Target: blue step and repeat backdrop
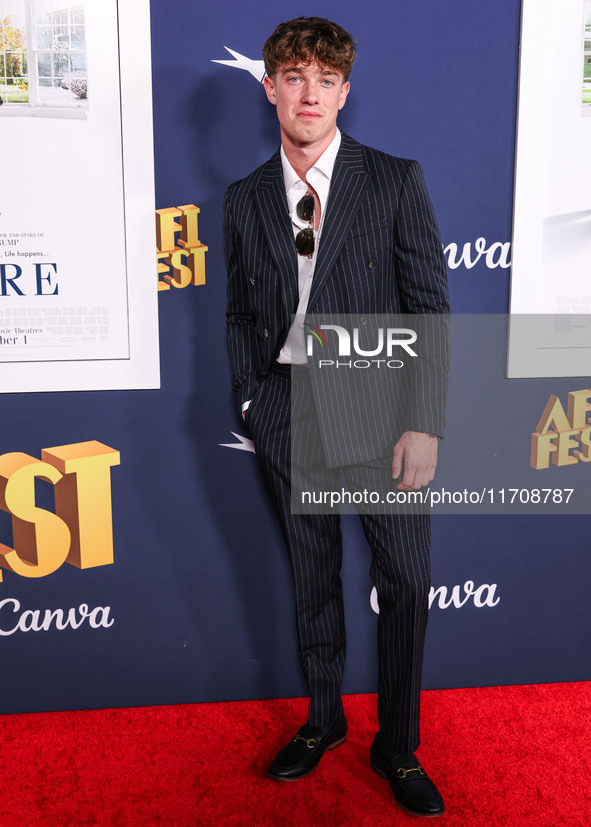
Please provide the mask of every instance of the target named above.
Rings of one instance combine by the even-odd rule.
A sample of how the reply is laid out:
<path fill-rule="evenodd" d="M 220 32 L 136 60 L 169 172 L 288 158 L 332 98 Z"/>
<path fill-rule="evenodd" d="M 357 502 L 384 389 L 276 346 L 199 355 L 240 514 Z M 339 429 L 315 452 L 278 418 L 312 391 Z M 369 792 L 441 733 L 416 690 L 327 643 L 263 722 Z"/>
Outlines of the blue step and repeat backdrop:
<path fill-rule="evenodd" d="M 591 396 L 589 377 L 506 379 L 506 371 L 521 7 L 519 0 L 477 4 L 456 0 L 385 0 L 288 3 L 278 0 L 255 3 L 151 0 L 155 192 L 158 248 L 143 276 L 158 292 L 161 388 L 5 393 L 2 397 L 2 448 L 1 469 L 3 567 L 0 585 L 0 652 L 4 663 L 0 712 L 12 712 L 298 696 L 306 693 L 297 662 L 290 576 L 280 534 L 258 476 L 255 457 L 232 401 L 225 337 L 225 272 L 221 206 L 226 186 L 264 162 L 279 145 L 276 117 L 262 90 L 261 45 L 277 23 L 299 14 L 334 18 L 357 38 L 359 53 L 340 127 L 364 144 L 422 163 L 439 222 L 448 265 L 453 313 L 465 319 L 455 328 L 448 424 L 436 490 L 449 493 L 448 507 L 433 512 L 431 612 L 424 671 L 424 688 L 589 680 L 589 518 L 591 486 L 588 421 Z M 343 571 L 349 644 L 344 692 L 371 692 L 376 690 L 375 622 L 368 549 L 355 516 L 345 517 Z M 136 76 L 138 94 L 146 79 Z M 92 115 L 91 73 L 88 118 Z"/>

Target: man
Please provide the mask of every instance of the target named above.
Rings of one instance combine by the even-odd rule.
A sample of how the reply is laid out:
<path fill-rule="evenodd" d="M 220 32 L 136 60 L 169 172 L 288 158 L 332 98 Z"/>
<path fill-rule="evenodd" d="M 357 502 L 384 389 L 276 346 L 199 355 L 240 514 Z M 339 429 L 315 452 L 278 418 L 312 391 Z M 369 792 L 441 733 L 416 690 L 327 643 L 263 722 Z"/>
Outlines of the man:
<path fill-rule="evenodd" d="M 447 285 L 441 243 L 420 167 L 416 162 L 398 159 L 360 145 L 337 129 L 337 115 L 346 103 L 355 49 L 352 37 L 338 25 L 321 18 L 301 18 L 279 25 L 263 46 L 266 96 L 277 109 L 282 147 L 266 164 L 228 189 L 225 204 L 225 226 L 228 251 L 228 331 L 235 395 L 255 446 L 258 462 L 278 513 L 294 576 L 299 656 L 310 694 L 309 719 L 270 764 L 269 777 L 278 780 L 298 780 L 313 771 L 323 754 L 346 741 L 347 727 L 339 694 L 346 650 L 340 573 L 341 539 L 338 513 L 293 514 L 290 502 L 292 406 L 311 455 L 323 457 L 314 480 L 331 480 L 339 467 L 353 487 L 375 472 L 397 480 L 398 491 L 416 491 L 433 479 L 443 422 L 442 404 L 423 404 L 416 387 L 402 417 L 394 412 L 382 418 L 387 437 L 361 444 L 346 431 L 339 439 L 339 419 L 327 417 L 327 406 L 320 405 L 317 375 L 306 364 L 302 322 L 310 314 L 353 314 L 362 326 L 371 314 L 447 314 Z M 379 731 L 371 749 L 371 767 L 389 781 L 399 806 L 416 815 L 433 816 L 445 811 L 441 796 L 413 754 L 419 743 L 419 696 L 429 588 L 429 517 L 421 513 L 360 514 L 372 554 L 372 576 L 379 597 L 378 646 L 379 657 L 378 710 Z M 446 356 L 440 354 L 440 365 L 431 364 L 428 374 L 446 373 Z"/>

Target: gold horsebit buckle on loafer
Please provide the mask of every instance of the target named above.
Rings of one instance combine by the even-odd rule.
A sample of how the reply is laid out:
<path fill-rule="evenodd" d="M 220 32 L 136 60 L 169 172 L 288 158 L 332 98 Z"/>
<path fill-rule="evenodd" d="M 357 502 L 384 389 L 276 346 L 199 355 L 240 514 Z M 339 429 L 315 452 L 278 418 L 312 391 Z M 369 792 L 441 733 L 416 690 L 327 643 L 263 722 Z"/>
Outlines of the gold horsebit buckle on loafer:
<path fill-rule="evenodd" d="M 412 772 L 419 772 L 420 775 L 426 775 L 425 771 L 420 764 L 418 766 L 410 769 L 400 768 L 397 771 L 397 775 L 401 780 L 405 779 L 408 774 Z"/>
<path fill-rule="evenodd" d="M 310 749 L 314 749 L 317 743 L 316 739 L 312 738 L 307 739 L 299 735 L 297 735 L 293 740 L 293 742 L 301 741 L 305 742 L 308 748 Z"/>

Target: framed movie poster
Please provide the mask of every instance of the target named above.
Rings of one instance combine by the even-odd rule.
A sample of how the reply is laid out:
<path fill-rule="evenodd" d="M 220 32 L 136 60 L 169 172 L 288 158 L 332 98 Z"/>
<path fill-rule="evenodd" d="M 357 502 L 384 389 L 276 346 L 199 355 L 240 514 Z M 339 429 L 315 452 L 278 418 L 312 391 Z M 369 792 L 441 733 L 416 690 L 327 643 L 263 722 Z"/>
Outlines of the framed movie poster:
<path fill-rule="evenodd" d="M 4 392 L 140 388 L 159 387 L 155 255 L 149 0 L 0 0 L 0 145 L 2 153 L 2 185 L 0 191 L 0 386 Z"/>
<path fill-rule="evenodd" d="M 591 145 L 591 0 L 523 0 L 521 51 L 511 293 L 511 329 L 509 355 L 509 376 L 586 376 L 591 371 L 591 166 L 588 161 Z"/>

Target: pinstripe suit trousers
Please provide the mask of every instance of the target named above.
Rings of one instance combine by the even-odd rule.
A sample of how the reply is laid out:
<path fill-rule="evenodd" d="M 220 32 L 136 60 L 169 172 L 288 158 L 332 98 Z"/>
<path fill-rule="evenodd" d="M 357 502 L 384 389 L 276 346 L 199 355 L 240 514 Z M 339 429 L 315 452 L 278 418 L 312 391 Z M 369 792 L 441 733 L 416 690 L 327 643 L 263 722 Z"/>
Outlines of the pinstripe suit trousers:
<path fill-rule="evenodd" d="M 341 578 L 342 544 L 339 514 L 293 514 L 291 504 L 291 416 L 306 433 L 307 451 L 319 460 L 307 469 L 309 490 L 336 490 L 341 470 L 352 491 L 371 486 L 375 468 L 352 466 L 338 470 L 325 468 L 309 381 L 273 371 L 262 382 L 246 413 L 246 423 L 253 439 L 260 468 L 278 514 L 283 535 L 289 554 L 295 586 L 296 619 L 300 661 L 310 694 L 309 723 L 316 726 L 329 726 L 342 711 L 340 694 L 346 644 Z M 381 514 L 359 513 L 372 556 L 370 574 L 377 591 L 380 609 L 378 621 L 378 720 L 380 731 L 388 743 L 398 752 L 414 752 L 419 744 L 420 691 L 424 642 L 428 615 L 430 523 L 428 514 Z"/>

